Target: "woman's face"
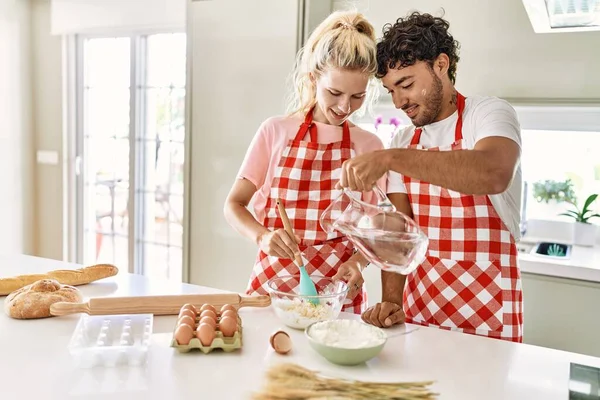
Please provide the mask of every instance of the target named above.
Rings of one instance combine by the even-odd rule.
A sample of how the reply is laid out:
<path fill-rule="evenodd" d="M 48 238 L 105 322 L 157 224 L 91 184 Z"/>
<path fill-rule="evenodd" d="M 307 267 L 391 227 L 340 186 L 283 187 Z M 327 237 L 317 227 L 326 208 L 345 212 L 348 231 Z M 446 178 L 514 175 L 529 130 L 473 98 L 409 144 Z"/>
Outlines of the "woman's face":
<path fill-rule="evenodd" d="M 326 123 L 332 125 L 340 125 L 349 118 L 351 114 L 361 107 L 365 99 L 369 79 L 369 75 L 360 71 L 334 68 L 328 70 L 319 76 L 316 81 L 316 94 L 317 106 L 315 107 L 314 120 L 318 122 Z"/>

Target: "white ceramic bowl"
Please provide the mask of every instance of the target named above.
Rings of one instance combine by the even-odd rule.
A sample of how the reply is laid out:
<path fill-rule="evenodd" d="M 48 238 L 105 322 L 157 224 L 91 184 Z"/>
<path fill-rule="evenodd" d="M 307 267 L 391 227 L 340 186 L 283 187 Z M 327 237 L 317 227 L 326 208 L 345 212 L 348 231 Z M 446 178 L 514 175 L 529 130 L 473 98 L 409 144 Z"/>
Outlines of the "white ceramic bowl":
<path fill-rule="evenodd" d="M 387 334 L 381 329 L 357 320 L 339 319 L 313 323 L 306 328 L 305 334 L 312 348 L 329 361 L 336 364 L 343 365 L 355 365 L 363 363 L 375 357 L 381 352 L 387 341 Z"/>

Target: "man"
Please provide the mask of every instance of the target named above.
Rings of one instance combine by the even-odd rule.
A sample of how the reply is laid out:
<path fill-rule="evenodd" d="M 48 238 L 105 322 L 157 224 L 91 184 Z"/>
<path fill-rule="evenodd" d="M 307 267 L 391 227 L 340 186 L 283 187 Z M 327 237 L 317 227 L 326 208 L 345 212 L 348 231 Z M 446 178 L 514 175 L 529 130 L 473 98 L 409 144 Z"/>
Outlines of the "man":
<path fill-rule="evenodd" d="M 448 31 L 449 23 L 441 18 L 416 12 L 386 27 L 377 51 L 379 78 L 392 97 L 395 107 L 403 110 L 414 124 L 393 138 L 392 148 L 359 156 L 344 163 L 340 185 L 355 190 L 370 191 L 378 178 L 388 173 L 388 196 L 400 211 L 412 217 L 430 239 L 426 260 L 415 271 L 407 276 L 382 271 L 382 302 L 368 309 L 362 316 L 364 321 L 382 327 L 407 322 L 518 342 L 522 342 L 522 291 L 515 243 L 519 237 L 521 189 L 520 155 L 521 149 L 520 129 L 515 110 L 506 102 L 494 97 L 463 97 L 454 87 L 457 66 L 459 44 Z"/>

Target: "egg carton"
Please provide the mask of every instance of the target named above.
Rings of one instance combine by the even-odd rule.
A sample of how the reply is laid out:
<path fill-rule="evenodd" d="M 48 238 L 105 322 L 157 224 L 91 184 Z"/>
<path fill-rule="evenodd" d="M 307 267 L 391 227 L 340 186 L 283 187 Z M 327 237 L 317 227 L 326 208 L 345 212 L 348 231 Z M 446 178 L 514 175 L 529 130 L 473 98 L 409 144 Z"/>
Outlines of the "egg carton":
<path fill-rule="evenodd" d="M 173 336 L 170 347 L 174 347 L 179 353 L 186 353 L 195 350 L 199 350 L 205 354 L 209 353 L 215 350 L 219 349 L 225 352 L 230 352 L 242 348 L 242 321 L 238 314 L 237 318 L 238 328 L 232 337 L 225 337 L 221 331 L 217 328 L 215 331 L 215 337 L 210 346 L 203 346 L 199 339 L 195 337 L 190 340 L 189 344 L 185 345 L 180 345 Z M 195 326 L 197 329 L 198 319 L 197 317 Z M 175 327 L 176 330 L 177 325 Z"/>
<path fill-rule="evenodd" d="M 153 328 L 153 314 L 109 315 L 92 316 L 85 314 L 80 317 L 68 346 L 69 351 L 76 365 L 81 368 L 90 368 L 96 366 L 111 367 L 124 364 L 132 366 L 143 365 L 146 361 Z"/>

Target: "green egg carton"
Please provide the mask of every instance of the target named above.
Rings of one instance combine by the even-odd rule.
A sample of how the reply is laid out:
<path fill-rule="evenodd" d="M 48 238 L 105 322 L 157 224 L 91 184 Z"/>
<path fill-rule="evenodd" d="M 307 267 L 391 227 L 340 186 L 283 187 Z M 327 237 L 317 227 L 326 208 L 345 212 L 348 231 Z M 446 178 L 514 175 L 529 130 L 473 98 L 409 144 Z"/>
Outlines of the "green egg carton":
<path fill-rule="evenodd" d="M 172 340 L 171 346 L 181 353 L 186 353 L 196 349 L 205 354 L 209 353 L 215 350 L 219 349 L 225 352 L 231 352 L 242 347 L 242 321 L 238 314 L 237 320 L 238 322 L 238 328 L 232 337 L 224 337 L 223 333 L 217 328 L 215 331 L 215 337 L 210 346 L 203 346 L 199 339 L 195 337 L 190 340 L 189 344 L 185 345 L 180 345 L 173 336 Z M 195 328 L 197 328 L 198 322 L 198 318 L 196 318 Z M 220 320 L 220 315 L 217 319 L 217 324 Z M 174 335 L 175 331 L 174 329 L 173 335 Z"/>

